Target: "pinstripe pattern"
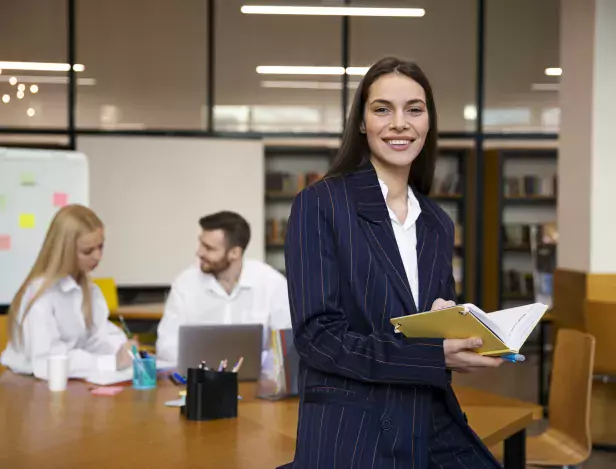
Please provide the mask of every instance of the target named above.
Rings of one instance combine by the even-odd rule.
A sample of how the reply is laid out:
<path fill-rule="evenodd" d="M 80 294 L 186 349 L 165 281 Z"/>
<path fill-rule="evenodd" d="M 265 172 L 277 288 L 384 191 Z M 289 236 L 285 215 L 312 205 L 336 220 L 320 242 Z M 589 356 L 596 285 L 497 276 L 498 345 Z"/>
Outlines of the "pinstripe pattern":
<path fill-rule="evenodd" d="M 369 164 L 350 175 L 326 179 L 302 191 L 294 201 L 288 226 L 285 253 L 295 344 L 300 357 L 300 406 L 297 447 L 294 462 L 286 466 L 298 469 L 375 469 L 440 467 L 444 469 L 470 467 L 499 467 L 468 427 L 450 386 L 450 373 L 445 367 L 442 340 L 427 339 L 409 340 L 393 334 L 389 318 L 418 311 L 415 302 L 425 311 L 436 298 L 456 299 L 452 273 L 453 223 L 435 203 L 420 194 L 416 194 L 422 209 L 417 225 L 417 244 L 419 279 L 419 301 L 414 301 L 398 249 L 385 202 L 373 166 Z M 461 445 L 478 460 L 453 459 L 449 449 L 459 450 Z"/>

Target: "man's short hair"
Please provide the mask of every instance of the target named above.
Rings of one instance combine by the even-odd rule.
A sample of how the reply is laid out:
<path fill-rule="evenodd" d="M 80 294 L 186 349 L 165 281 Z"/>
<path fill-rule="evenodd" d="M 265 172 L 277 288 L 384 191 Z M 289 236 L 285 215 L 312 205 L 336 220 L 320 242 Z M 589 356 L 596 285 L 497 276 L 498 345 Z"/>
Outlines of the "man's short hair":
<path fill-rule="evenodd" d="M 221 211 L 202 217 L 199 221 L 201 228 L 205 231 L 212 231 L 220 229 L 224 232 L 228 249 L 239 247 L 244 251 L 249 243 L 251 235 L 250 226 L 246 220 L 242 216 L 237 213 L 229 211 Z"/>

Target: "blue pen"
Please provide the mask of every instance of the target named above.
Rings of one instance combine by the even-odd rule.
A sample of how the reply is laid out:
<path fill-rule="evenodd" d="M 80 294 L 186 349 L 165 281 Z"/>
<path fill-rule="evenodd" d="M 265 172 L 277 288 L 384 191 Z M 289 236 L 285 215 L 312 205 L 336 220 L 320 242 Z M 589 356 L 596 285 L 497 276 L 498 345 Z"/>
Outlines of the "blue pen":
<path fill-rule="evenodd" d="M 183 376 L 176 372 L 173 372 L 172 375 L 180 384 L 186 384 L 187 382 L 185 378 Z"/>
<path fill-rule="evenodd" d="M 525 360 L 525 356 L 520 354 L 507 354 L 499 357 L 507 361 L 515 363 L 516 362 L 524 362 Z"/>

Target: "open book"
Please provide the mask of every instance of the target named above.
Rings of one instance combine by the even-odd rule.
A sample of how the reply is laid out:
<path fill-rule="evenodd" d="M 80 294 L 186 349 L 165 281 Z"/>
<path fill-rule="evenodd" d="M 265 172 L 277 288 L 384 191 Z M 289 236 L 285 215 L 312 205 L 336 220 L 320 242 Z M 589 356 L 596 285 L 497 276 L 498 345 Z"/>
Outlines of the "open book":
<path fill-rule="evenodd" d="M 408 338 L 429 338 L 462 339 L 473 337 L 480 337 L 483 341 L 482 347 L 478 348 L 477 352 L 483 355 L 496 356 L 511 353 L 518 353 L 528 337 L 546 311 L 548 307 L 540 302 L 528 305 L 511 308 L 490 313 L 486 313 L 473 304 L 465 304 L 433 311 L 425 312 L 412 315 L 393 318 L 389 321 L 395 326 L 395 331 L 401 333 Z"/>

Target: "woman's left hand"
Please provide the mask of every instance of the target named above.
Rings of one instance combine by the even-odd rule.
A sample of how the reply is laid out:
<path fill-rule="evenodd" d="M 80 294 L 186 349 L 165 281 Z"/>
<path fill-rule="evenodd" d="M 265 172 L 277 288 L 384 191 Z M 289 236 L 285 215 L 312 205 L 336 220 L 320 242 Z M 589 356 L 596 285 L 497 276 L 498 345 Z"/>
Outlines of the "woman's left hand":
<path fill-rule="evenodd" d="M 454 301 L 450 301 L 442 299 L 443 298 L 437 298 L 433 303 L 431 307 L 431 311 L 456 306 L 456 304 Z"/>

